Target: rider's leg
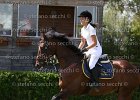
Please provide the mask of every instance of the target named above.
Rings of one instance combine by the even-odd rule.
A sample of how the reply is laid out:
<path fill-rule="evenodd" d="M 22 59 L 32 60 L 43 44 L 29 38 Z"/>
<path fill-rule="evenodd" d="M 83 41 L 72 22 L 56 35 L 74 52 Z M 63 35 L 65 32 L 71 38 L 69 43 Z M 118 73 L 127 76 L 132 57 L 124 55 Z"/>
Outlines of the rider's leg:
<path fill-rule="evenodd" d="M 99 58 L 99 56 L 97 56 L 93 54 L 92 54 L 89 62 L 89 66 L 91 71 L 91 81 L 94 82 L 98 82 L 98 78 L 99 72 L 98 68 L 96 67 L 95 66 Z"/>

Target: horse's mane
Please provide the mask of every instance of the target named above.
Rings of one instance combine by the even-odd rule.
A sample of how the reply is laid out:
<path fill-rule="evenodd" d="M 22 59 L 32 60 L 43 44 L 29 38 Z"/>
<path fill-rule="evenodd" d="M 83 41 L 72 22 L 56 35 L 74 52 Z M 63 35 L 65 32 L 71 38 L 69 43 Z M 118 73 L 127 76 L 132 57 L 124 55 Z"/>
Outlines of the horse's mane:
<path fill-rule="evenodd" d="M 75 54 L 79 55 L 83 55 L 83 54 L 80 49 L 78 49 L 74 44 L 73 46 L 73 42 L 69 39 L 67 39 L 69 38 L 64 35 L 63 36 L 61 35 L 54 35 L 54 37 L 52 37 L 60 41 L 61 42 L 67 47 L 72 50 Z"/>

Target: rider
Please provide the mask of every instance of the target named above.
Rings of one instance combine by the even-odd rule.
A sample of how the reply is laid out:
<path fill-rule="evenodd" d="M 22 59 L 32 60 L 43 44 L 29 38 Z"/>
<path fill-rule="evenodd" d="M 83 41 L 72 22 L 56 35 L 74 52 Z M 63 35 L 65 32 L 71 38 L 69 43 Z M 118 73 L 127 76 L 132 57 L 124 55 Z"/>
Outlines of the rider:
<path fill-rule="evenodd" d="M 95 70 L 95 66 L 98 60 L 102 53 L 102 48 L 100 44 L 96 35 L 96 32 L 95 25 L 91 24 L 92 19 L 92 15 L 91 13 L 87 11 L 83 11 L 78 17 L 80 18 L 81 25 L 84 26 L 81 29 L 81 41 L 78 48 L 82 50 L 82 52 L 85 52 L 86 56 L 89 56 L 90 55 L 89 65 L 91 72 L 92 75 L 91 78 L 92 83 L 94 80 L 94 82 L 97 81 L 97 75 L 98 73 L 96 69 Z M 84 48 L 86 41 L 88 46 L 83 49 L 83 46 Z"/>

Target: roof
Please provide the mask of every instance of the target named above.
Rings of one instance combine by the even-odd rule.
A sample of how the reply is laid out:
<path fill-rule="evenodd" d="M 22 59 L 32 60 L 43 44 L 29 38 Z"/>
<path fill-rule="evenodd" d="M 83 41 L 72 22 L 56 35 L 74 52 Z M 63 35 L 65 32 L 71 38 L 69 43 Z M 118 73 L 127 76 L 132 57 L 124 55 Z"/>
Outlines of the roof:
<path fill-rule="evenodd" d="M 61 6 L 103 6 L 104 5 L 106 1 L 109 1 L 107 0 L 0 0 L 0 3 L 17 4 L 33 4 L 48 5 L 53 5 L 56 6 L 54 5 Z"/>

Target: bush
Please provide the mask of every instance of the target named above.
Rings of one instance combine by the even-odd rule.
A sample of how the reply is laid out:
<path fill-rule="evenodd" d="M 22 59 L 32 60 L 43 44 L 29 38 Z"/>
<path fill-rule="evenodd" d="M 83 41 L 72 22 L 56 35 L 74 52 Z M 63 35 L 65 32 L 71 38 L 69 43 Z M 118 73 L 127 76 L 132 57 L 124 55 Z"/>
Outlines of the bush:
<path fill-rule="evenodd" d="M 58 74 L 53 73 L 37 72 L 11 72 L 1 71 L 0 74 L 0 100 L 51 100 L 52 96 L 58 93 L 59 93 L 58 80 Z M 117 95 L 114 93 L 103 96 L 97 96 L 93 97 L 89 96 L 82 96 L 70 97 L 69 100 L 116 100 Z M 135 96 L 133 96 L 134 100 L 139 100 L 140 98 L 140 96 L 139 91 L 136 91 L 135 94 Z"/>
<path fill-rule="evenodd" d="M 58 82 L 58 75 L 56 74 L 48 73 L 30 72 L 0 72 L 0 89 L 1 93 L 0 94 L 0 98 L 3 98 L 3 100 L 46 100 L 46 99 L 50 100 L 51 97 L 55 94 L 59 92 L 58 85 L 56 82 Z"/>
<path fill-rule="evenodd" d="M 103 40 L 102 44 L 103 48 L 103 53 L 107 53 L 108 54 L 110 59 L 124 59 L 134 63 L 140 64 L 139 61 L 140 63 L 140 49 L 139 51 L 140 43 L 140 39 L 139 41 L 140 35 L 130 35 L 125 37 L 125 38 L 124 40 L 121 36 L 117 37 L 113 35 L 114 36 L 112 36 L 108 34 L 104 33 L 103 36 Z"/>

